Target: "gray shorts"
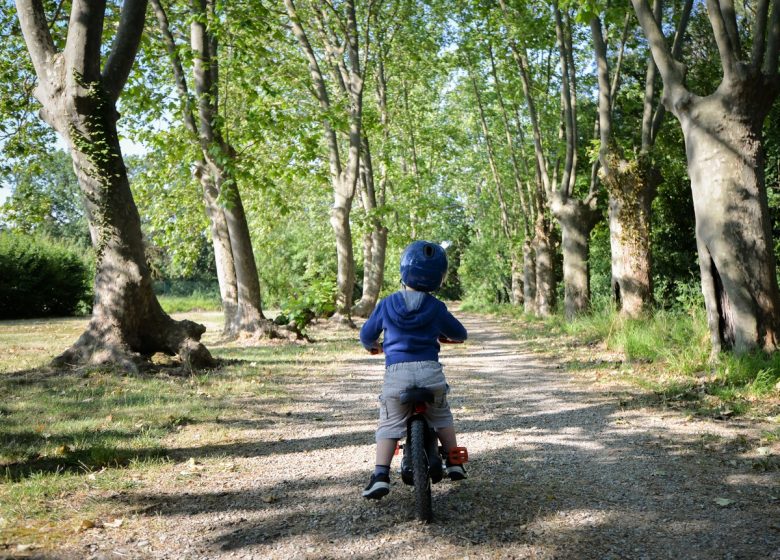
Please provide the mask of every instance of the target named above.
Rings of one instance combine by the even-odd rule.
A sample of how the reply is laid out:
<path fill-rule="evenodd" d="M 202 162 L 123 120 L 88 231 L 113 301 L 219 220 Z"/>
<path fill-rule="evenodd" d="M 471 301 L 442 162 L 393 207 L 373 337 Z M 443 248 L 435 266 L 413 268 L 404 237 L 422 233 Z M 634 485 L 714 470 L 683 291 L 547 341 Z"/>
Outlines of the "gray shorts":
<path fill-rule="evenodd" d="M 410 386 L 425 387 L 434 392 L 434 402 L 428 406 L 425 415 L 429 423 L 436 429 L 449 427 L 453 425 L 453 419 L 447 399 L 449 388 L 440 363 L 436 361 L 394 363 L 386 368 L 382 393 L 379 395 L 380 406 L 379 423 L 376 434 L 376 439 L 400 439 L 406 435 L 406 422 L 413 412 L 410 405 L 400 405 L 400 392 Z"/>

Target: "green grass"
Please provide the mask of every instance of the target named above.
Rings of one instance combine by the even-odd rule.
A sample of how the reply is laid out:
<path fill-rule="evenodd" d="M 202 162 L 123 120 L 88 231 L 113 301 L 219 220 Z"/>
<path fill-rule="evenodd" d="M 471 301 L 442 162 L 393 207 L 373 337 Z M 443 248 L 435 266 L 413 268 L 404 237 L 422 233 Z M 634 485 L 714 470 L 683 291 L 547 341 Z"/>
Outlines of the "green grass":
<path fill-rule="evenodd" d="M 519 309 L 508 306 L 494 306 L 479 309 L 472 306 L 471 310 L 498 314 L 511 319 L 516 333 L 534 349 L 551 351 L 569 357 L 568 368 L 573 371 L 597 373 L 601 370 L 610 369 L 611 375 L 646 390 L 661 405 L 686 409 L 693 413 L 721 417 L 745 415 L 764 417 L 780 414 L 780 353 L 769 355 L 760 352 L 742 355 L 724 353 L 712 360 L 710 356 L 710 338 L 703 310 L 658 310 L 655 314 L 633 319 L 621 317 L 607 305 L 596 309 L 591 313 L 567 322 L 560 314 L 544 320 L 524 316 Z M 572 349 L 584 349 L 581 356 L 572 356 Z"/>
<path fill-rule="evenodd" d="M 164 310 L 168 313 L 178 313 L 194 311 L 221 311 L 221 301 L 219 295 L 213 294 L 196 293 L 188 296 L 166 295 L 157 295 L 158 299 Z"/>
<path fill-rule="evenodd" d="M 338 375 L 336 357 L 354 346 L 354 332 L 320 333 L 321 342 L 307 345 L 275 344 L 260 346 L 218 345 L 221 314 L 195 313 L 186 316 L 209 325 L 206 342 L 214 355 L 226 361 L 224 367 L 189 377 L 168 376 L 164 371 L 131 375 L 105 368 L 55 372 L 44 366 L 79 336 L 87 321 L 77 320 L 0 322 L 0 346 L 14 351 L 0 353 L 0 550 L 4 542 L 45 542 L 70 535 L 82 518 L 119 514 L 110 503 L 93 498 L 97 492 L 121 491 L 150 472 L 187 459 L 188 448 L 224 444 L 241 435 L 229 429 L 230 422 L 244 415 L 246 404 L 277 413 L 290 410 L 294 403 L 286 387 L 288 380 L 306 376 Z"/>

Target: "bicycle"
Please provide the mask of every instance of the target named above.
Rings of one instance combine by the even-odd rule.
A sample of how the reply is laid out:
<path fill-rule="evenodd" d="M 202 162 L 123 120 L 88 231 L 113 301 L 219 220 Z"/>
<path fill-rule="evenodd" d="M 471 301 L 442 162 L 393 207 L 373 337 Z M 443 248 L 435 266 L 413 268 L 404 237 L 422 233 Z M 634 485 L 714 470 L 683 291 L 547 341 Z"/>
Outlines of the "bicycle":
<path fill-rule="evenodd" d="M 426 409 L 434 400 L 434 393 L 427 388 L 412 386 L 400 392 L 400 403 L 412 407 L 413 413 L 407 421 L 407 433 L 401 467 L 401 478 L 405 484 L 413 486 L 417 518 L 428 524 L 432 519 L 431 485 L 442 481 L 445 468 L 444 459 L 448 459 L 451 464 L 461 464 L 468 461 L 468 454 L 465 447 L 457 447 L 450 449 L 447 457 L 444 456 L 443 448 L 439 447 L 437 434 L 429 424 L 425 416 Z M 443 337 L 440 341 L 446 343 L 457 343 Z"/>

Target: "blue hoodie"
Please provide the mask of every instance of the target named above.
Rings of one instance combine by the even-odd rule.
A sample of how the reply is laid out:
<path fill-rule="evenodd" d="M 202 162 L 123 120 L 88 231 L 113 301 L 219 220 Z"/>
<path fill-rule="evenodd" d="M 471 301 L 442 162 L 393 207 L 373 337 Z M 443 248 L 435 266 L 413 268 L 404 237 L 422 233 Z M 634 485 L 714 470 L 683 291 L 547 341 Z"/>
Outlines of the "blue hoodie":
<path fill-rule="evenodd" d="M 372 314 L 362 327 L 360 333 L 360 341 L 366 349 L 376 348 L 380 334 L 384 331 L 383 347 L 387 366 L 397 363 L 419 361 L 437 361 L 440 347 L 438 340 L 440 335 L 455 341 L 464 341 L 467 337 L 467 331 L 463 326 L 447 309 L 444 303 L 427 293 L 410 291 L 399 291 L 379 302 Z"/>

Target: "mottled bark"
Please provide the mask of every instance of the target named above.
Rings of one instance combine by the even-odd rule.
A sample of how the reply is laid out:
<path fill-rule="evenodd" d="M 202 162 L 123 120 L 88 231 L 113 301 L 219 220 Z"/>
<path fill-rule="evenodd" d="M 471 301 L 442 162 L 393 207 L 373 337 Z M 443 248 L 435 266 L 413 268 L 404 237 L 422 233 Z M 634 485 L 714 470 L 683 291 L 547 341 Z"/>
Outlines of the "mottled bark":
<path fill-rule="evenodd" d="M 572 319 L 577 315 L 588 311 L 590 306 L 589 259 L 589 237 L 591 231 L 600 217 L 599 213 L 596 209 L 595 199 L 590 199 L 587 203 L 578 199 L 570 198 L 560 202 L 556 197 L 553 202 L 553 212 L 561 227 L 562 237 L 563 270 L 564 288 L 564 314 L 567 319 Z"/>
<path fill-rule="evenodd" d="M 641 158 L 627 161 L 610 154 L 609 173 L 601 176 L 609 194 L 609 216 L 611 259 L 611 286 L 613 298 L 621 312 L 627 316 L 636 317 L 646 311 L 653 301 L 651 237 L 651 205 L 661 178 L 658 171 L 647 159 Z"/>
<path fill-rule="evenodd" d="M 763 117 L 767 111 L 765 102 L 753 104 L 746 99 L 718 92 L 707 98 L 697 99 L 688 110 L 679 116 L 684 132 L 696 221 L 696 232 L 701 274 L 713 351 L 732 349 L 741 353 L 757 347 L 769 351 L 777 349 L 780 324 L 780 301 L 764 177 L 764 158 L 762 138 Z M 753 92 L 760 94 L 774 89 L 773 85 L 765 84 L 763 88 Z"/>
<path fill-rule="evenodd" d="M 537 218 L 533 243 L 535 252 L 536 274 L 536 311 L 539 316 L 546 317 L 553 313 L 555 305 L 555 292 L 556 286 L 554 270 L 554 253 L 551 226 L 548 220 L 541 213 Z"/>

